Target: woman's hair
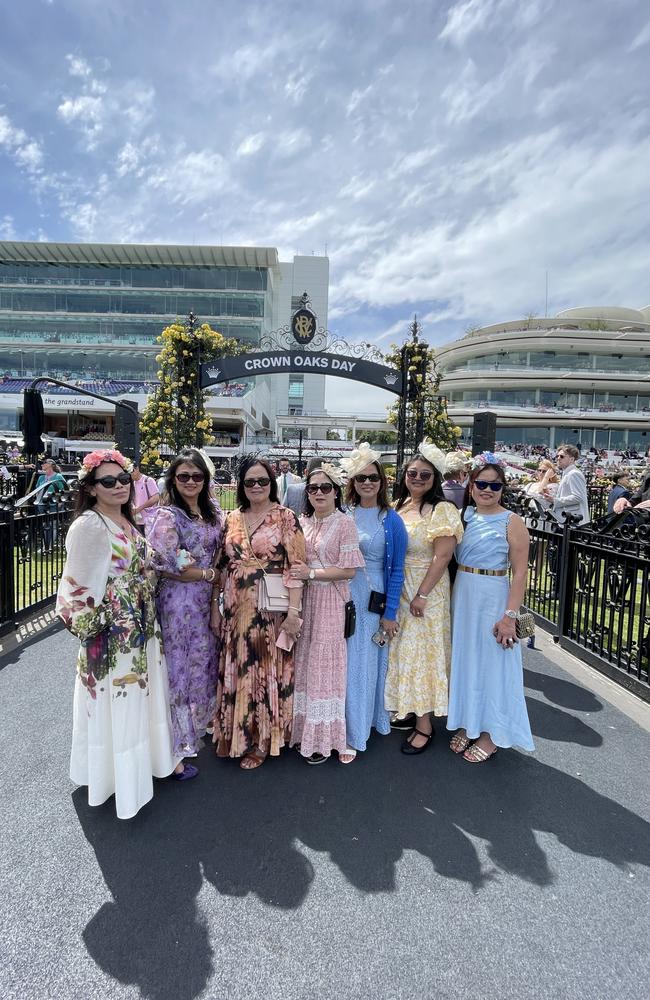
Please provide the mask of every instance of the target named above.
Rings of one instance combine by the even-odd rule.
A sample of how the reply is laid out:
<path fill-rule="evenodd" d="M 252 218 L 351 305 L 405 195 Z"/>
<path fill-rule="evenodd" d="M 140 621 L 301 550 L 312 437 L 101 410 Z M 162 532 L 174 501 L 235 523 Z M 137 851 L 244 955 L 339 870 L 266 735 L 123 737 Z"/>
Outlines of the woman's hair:
<path fill-rule="evenodd" d="M 327 481 L 331 482 L 335 493 L 335 508 L 342 512 L 342 488 L 331 480 L 323 470 L 319 468 L 314 468 L 307 476 L 305 482 L 305 489 L 303 505 L 303 513 L 310 518 L 314 513 L 314 508 L 309 498 L 307 491 L 307 487 L 312 477 L 321 471 L 326 477 Z"/>
<path fill-rule="evenodd" d="M 279 503 L 277 482 L 276 475 L 270 463 L 266 458 L 255 456 L 246 456 L 239 467 L 238 473 L 237 494 L 237 503 L 241 510 L 247 510 L 250 506 L 250 502 L 246 495 L 244 484 L 244 480 L 248 475 L 250 469 L 256 465 L 261 465 L 265 470 L 270 480 L 270 487 L 269 500 L 273 503 Z"/>
<path fill-rule="evenodd" d="M 538 471 L 542 470 L 545 472 L 548 470 L 552 472 L 552 476 L 550 477 L 549 481 L 553 483 L 558 483 L 558 477 L 556 472 L 555 467 L 552 461 L 548 459 L 542 459 L 538 466 Z"/>
<path fill-rule="evenodd" d="M 177 456 L 171 462 L 165 474 L 165 483 L 163 503 L 170 503 L 180 509 L 190 518 L 194 517 L 189 506 L 177 488 L 175 478 L 179 466 L 185 463 L 191 463 L 197 467 L 204 477 L 203 485 L 199 494 L 197 502 L 201 516 L 206 521 L 213 524 L 216 522 L 216 511 L 210 495 L 211 481 L 209 470 L 203 457 L 197 449 L 189 447 L 181 450 Z"/>
<path fill-rule="evenodd" d="M 388 498 L 388 487 L 387 478 L 383 466 L 378 462 L 372 462 L 380 477 L 380 481 L 379 490 L 377 496 L 377 506 L 382 510 L 386 510 L 390 505 Z M 351 477 L 346 486 L 345 499 L 346 504 L 350 506 L 360 504 L 360 497 L 356 488 L 354 476 Z"/>
<path fill-rule="evenodd" d="M 110 459 L 93 468 L 78 484 L 75 502 L 74 519 L 95 507 L 97 500 L 95 496 L 90 493 L 90 487 L 94 486 L 97 478 L 102 478 L 101 468 L 105 464 L 116 464 Z M 134 493 L 132 482 L 128 501 L 121 505 L 121 513 L 135 529 L 136 526 L 132 509 L 132 504 Z M 121 468 L 121 472 L 126 471 Z"/>
<path fill-rule="evenodd" d="M 463 515 L 468 506 L 476 506 L 471 493 L 472 488 L 475 482 L 487 469 L 491 469 L 495 471 L 504 488 L 501 497 L 501 506 L 507 506 L 504 502 L 505 487 L 507 486 L 507 482 L 504 467 L 494 464 L 487 464 L 479 468 L 473 469 L 470 473 L 468 483 L 466 487 L 463 505 Z"/>
<path fill-rule="evenodd" d="M 434 507 L 441 502 L 446 502 L 442 487 L 442 478 L 440 472 L 425 458 L 418 452 L 403 465 L 397 487 L 397 497 L 395 505 L 395 510 L 400 510 L 410 496 L 407 486 L 407 469 L 416 461 L 423 462 L 431 468 L 433 474 L 431 484 L 420 500 L 420 512 L 425 504 L 430 504 Z"/>

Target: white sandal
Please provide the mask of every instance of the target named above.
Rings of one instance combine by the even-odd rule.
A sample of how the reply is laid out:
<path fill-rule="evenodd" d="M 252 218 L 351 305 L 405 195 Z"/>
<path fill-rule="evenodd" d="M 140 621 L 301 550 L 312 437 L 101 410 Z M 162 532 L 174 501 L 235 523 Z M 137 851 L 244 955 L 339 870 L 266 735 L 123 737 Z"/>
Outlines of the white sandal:
<path fill-rule="evenodd" d="M 352 763 L 356 757 L 357 753 L 356 749 L 352 748 L 348 746 L 345 751 L 338 755 L 339 762 L 345 765 Z"/>

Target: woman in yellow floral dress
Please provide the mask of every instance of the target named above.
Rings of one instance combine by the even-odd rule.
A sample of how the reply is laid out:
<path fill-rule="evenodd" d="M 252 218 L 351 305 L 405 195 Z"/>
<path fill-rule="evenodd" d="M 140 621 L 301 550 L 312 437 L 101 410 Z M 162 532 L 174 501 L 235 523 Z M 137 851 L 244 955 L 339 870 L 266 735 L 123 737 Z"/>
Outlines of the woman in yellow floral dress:
<path fill-rule="evenodd" d="M 445 455 L 427 441 L 421 443 L 415 457 L 407 464 L 400 481 L 396 509 L 403 519 L 408 535 L 404 582 L 397 619 L 400 630 L 390 643 L 388 672 L 385 693 L 385 708 L 401 718 L 413 713 L 416 723 L 402 745 L 402 753 L 419 754 L 429 746 L 433 736 L 431 714 L 444 717 L 447 713 L 448 683 L 451 656 L 450 583 L 447 566 L 463 533 L 461 518 L 455 505 L 445 501 L 441 485 L 441 473 L 444 468 Z"/>

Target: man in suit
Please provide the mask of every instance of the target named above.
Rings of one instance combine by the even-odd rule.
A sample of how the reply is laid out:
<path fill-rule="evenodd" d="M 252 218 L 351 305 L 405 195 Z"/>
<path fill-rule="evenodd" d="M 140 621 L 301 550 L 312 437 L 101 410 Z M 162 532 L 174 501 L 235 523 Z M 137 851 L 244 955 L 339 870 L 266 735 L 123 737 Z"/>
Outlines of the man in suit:
<path fill-rule="evenodd" d="M 563 444 L 558 447 L 556 454 L 556 463 L 562 474 L 561 479 L 554 496 L 548 491 L 542 492 L 545 498 L 553 501 L 552 511 L 556 518 L 562 523 L 564 512 L 580 517 L 579 524 L 584 524 L 590 521 L 587 489 L 585 477 L 575 463 L 580 454 L 578 448 L 570 444 Z"/>
<path fill-rule="evenodd" d="M 630 484 L 630 479 L 629 472 L 622 472 L 614 475 L 612 478 L 613 485 L 608 496 L 608 515 L 614 512 L 616 503 L 621 497 L 629 501 L 633 495 L 629 488 Z"/>
<path fill-rule="evenodd" d="M 287 457 L 283 456 L 278 461 L 279 474 L 277 478 L 278 486 L 278 494 L 280 503 L 284 505 L 288 486 L 292 483 L 300 483 L 300 478 L 291 472 L 291 466 Z"/>
<path fill-rule="evenodd" d="M 639 489 L 628 499 L 621 497 L 614 503 L 613 509 L 615 513 L 620 513 L 628 507 L 634 507 L 638 509 L 650 509 L 650 457 L 648 457 L 646 470 Z"/>

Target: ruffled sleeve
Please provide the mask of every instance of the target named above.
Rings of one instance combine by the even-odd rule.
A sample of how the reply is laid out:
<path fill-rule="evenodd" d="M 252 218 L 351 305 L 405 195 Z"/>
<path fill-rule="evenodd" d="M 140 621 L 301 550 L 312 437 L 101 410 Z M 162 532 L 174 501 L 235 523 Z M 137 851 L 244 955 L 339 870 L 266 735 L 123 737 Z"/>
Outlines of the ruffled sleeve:
<path fill-rule="evenodd" d="M 286 563 L 283 575 L 284 585 L 293 589 L 300 589 L 303 585 L 303 581 L 290 580 L 289 571 L 292 564 L 298 562 L 306 562 L 306 549 L 304 535 L 298 519 L 293 511 L 288 508 L 280 507 L 280 519 L 282 543 L 286 553 Z"/>
<path fill-rule="evenodd" d="M 173 511 L 168 507 L 160 507 L 155 510 L 155 514 L 145 528 L 147 540 L 152 550 L 151 561 L 151 567 L 159 573 L 166 572 L 174 575 L 179 572 L 178 563 L 178 555 L 180 548 L 180 539 Z"/>
<path fill-rule="evenodd" d="M 341 523 L 341 527 L 339 535 L 339 554 L 337 559 L 334 564 L 339 568 L 343 569 L 364 567 L 365 562 L 359 546 L 359 538 L 357 529 L 353 519 L 351 517 L 344 515 Z"/>
<path fill-rule="evenodd" d="M 428 542 L 433 542 L 436 538 L 446 536 L 455 536 L 457 543 L 461 541 L 464 531 L 460 514 L 455 505 L 448 502 L 439 502 L 431 513 L 426 529 Z"/>
<path fill-rule="evenodd" d="M 69 528 L 66 539 L 67 557 L 57 594 L 56 613 L 72 633 L 83 641 L 101 633 L 113 624 L 114 616 L 110 602 L 105 600 L 111 561 L 111 542 L 108 528 L 98 515 L 88 512 L 75 520 Z"/>

